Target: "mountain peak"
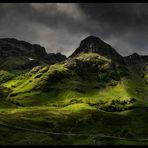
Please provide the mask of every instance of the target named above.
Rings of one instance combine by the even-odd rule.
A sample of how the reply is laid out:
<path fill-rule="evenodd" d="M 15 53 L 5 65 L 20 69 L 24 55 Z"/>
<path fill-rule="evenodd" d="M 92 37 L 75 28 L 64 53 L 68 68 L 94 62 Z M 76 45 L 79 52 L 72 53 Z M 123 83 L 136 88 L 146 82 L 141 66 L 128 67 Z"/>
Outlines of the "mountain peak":
<path fill-rule="evenodd" d="M 100 38 L 92 35 L 91 35 L 87 37 L 82 41 L 94 41 L 92 42 L 96 41 L 99 41 L 103 42 Z"/>
<path fill-rule="evenodd" d="M 130 56 L 141 56 L 139 54 L 135 52 L 136 53 L 134 53 Z"/>
<path fill-rule="evenodd" d="M 74 52 L 70 57 L 74 57 L 82 53 L 97 53 L 108 58 L 112 59 L 116 61 L 122 61 L 122 56 L 116 52 L 117 51 L 108 44 L 103 41 L 99 38 L 95 36 L 89 36 L 87 37 L 80 42 L 80 45 Z"/>

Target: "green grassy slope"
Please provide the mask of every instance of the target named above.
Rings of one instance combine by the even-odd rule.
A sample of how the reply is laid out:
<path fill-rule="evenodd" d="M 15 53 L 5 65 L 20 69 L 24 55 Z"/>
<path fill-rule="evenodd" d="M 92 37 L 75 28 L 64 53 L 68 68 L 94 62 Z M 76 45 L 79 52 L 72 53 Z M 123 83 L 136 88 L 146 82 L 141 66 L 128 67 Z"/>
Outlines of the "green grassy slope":
<path fill-rule="evenodd" d="M 23 77 L 20 76 L 7 82 L 2 85 L 12 90 L 12 93 L 6 98 L 14 103 L 17 103 L 24 106 L 41 105 L 59 105 L 64 106 L 69 105 L 75 103 L 85 103 L 91 105 L 96 105 L 101 108 L 108 106 L 112 104 L 116 105 L 120 108 L 131 105 L 132 100 L 137 102 L 146 101 L 147 91 L 148 88 L 143 79 L 139 75 L 131 71 L 125 74 L 125 77 L 122 73 L 125 71 L 119 69 L 115 70 L 111 68 L 111 61 L 97 54 L 92 53 L 90 54 L 83 54 L 76 58 L 74 62 L 72 60 L 72 65 L 69 61 L 65 63 L 50 65 L 52 66 L 41 67 L 37 67 L 33 69 Z M 96 64 L 98 68 L 96 72 L 96 67 L 85 67 L 85 64 L 89 64 L 91 65 Z M 87 70 L 91 69 L 91 71 Z"/>
<path fill-rule="evenodd" d="M 134 139 L 143 139 L 148 137 L 148 131 L 147 124 L 148 120 L 147 116 L 148 98 L 148 86 L 144 79 L 136 68 L 126 67 L 122 65 L 114 65 L 111 60 L 94 53 L 89 53 L 87 54 L 81 54 L 78 56 L 67 61 L 49 66 L 42 66 L 34 67 L 31 71 L 27 71 L 12 78 L 1 84 L 2 88 L 1 93 L 7 88 L 6 97 L 0 97 L 0 133 L 0 144 L 94 144 L 98 143 L 103 145 L 108 144 L 148 144 L 148 141 L 136 140 Z M 60 135 L 56 135 L 48 133 L 30 131 L 34 129 L 47 132 L 78 133 L 88 134 L 82 136 Z M 101 134 L 113 136 L 118 138 L 99 136 L 94 136 L 91 134 Z M 127 139 L 119 139 L 122 137 Z"/>

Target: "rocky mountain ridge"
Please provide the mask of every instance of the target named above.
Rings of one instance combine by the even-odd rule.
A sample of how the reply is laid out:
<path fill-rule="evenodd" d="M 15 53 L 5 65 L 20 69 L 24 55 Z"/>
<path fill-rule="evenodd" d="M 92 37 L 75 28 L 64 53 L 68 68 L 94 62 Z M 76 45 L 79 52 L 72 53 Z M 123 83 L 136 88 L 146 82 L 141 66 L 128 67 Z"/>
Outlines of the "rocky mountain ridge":
<path fill-rule="evenodd" d="M 0 39 L 0 60 L 1 62 L 0 67 L 2 68 L 7 67 L 7 63 L 9 68 L 9 70 L 12 64 L 12 69 L 19 69 L 30 68 L 38 65 L 45 64 L 54 64 L 58 62 L 64 61 L 66 58 L 66 56 L 61 54 L 62 53 L 49 53 L 48 55 L 45 49 L 45 48 L 37 44 L 31 44 L 25 41 L 20 41 L 16 39 L 12 38 L 2 38 L 4 39 Z M 15 65 L 14 62 L 14 61 L 18 61 L 18 63 L 15 62 Z"/>

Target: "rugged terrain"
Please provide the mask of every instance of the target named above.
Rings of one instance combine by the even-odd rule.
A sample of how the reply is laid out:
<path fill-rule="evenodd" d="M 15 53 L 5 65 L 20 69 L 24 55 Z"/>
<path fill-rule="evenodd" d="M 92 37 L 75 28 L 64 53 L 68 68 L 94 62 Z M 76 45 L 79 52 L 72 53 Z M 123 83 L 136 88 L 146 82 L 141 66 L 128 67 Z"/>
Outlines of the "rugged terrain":
<path fill-rule="evenodd" d="M 1 58 L 0 71 L 0 126 L 0 144 L 87 144 L 99 144 L 103 145 L 110 144 L 148 144 L 148 131 L 147 125 L 148 123 L 147 111 L 148 113 L 148 55 L 142 56 L 135 53 L 132 55 L 126 57 L 122 57 L 115 49 L 97 37 L 93 36 L 89 36 L 81 42 L 79 47 L 74 52 L 71 56 L 67 58 L 59 53 L 57 54 L 47 54 L 45 49 L 39 45 L 33 45 L 23 41 L 19 41 L 15 39 L 0 39 L 0 54 Z M 24 60 L 22 62 L 18 60 Z"/>
<path fill-rule="evenodd" d="M 29 69 L 35 66 L 42 65 L 47 65 L 54 64 L 58 62 L 60 62 L 66 59 L 66 56 L 63 55 L 59 53 L 55 54 L 53 53 L 47 54 L 45 48 L 37 44 L 31 44 L 27 42 L 23 41 L 20 41 L 16 39 L 8 38 L 2 38 L 4 39 L 0 39 L 0 69 L 18 70 Z"/>

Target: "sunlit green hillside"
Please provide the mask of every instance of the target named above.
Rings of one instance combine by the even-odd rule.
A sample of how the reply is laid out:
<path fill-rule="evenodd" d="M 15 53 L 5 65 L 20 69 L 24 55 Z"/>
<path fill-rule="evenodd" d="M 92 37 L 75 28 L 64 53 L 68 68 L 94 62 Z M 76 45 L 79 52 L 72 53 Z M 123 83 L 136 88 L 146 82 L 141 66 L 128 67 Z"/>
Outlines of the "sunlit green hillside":
<path fill-rule="evenodd" d="M 148 130 L 147 126 L 148 122 L 147 111 L 148 113 L 148 88 L 147 77 L 148 73 L 146 67 L 147 62 L 133 64 L 132 61 L 125 60 L 112 48 L 103 42 L 101 44 L 102 50 L 99 54 L 99 49 L 93 48 L 90 49 L 87 43 L 87 49 L 81 51 L 81 46 L 76 50 L 75 54 L 64 61 L 52 65 L 42 64 L 29 69 L 20 70 L 20 69 L 15 70 L 1 69 L 0 74 L 0 144 L 55 144 L 99 144 L 103 145 L 110 144 L 147 144 Z M 105 48 L 109 48 L 108 49 L 106 54 Z M 98 46 L 98 39 L 95 39 L 97 43 Z M 83 41 L 83 47 L 85 44 Z"/>

